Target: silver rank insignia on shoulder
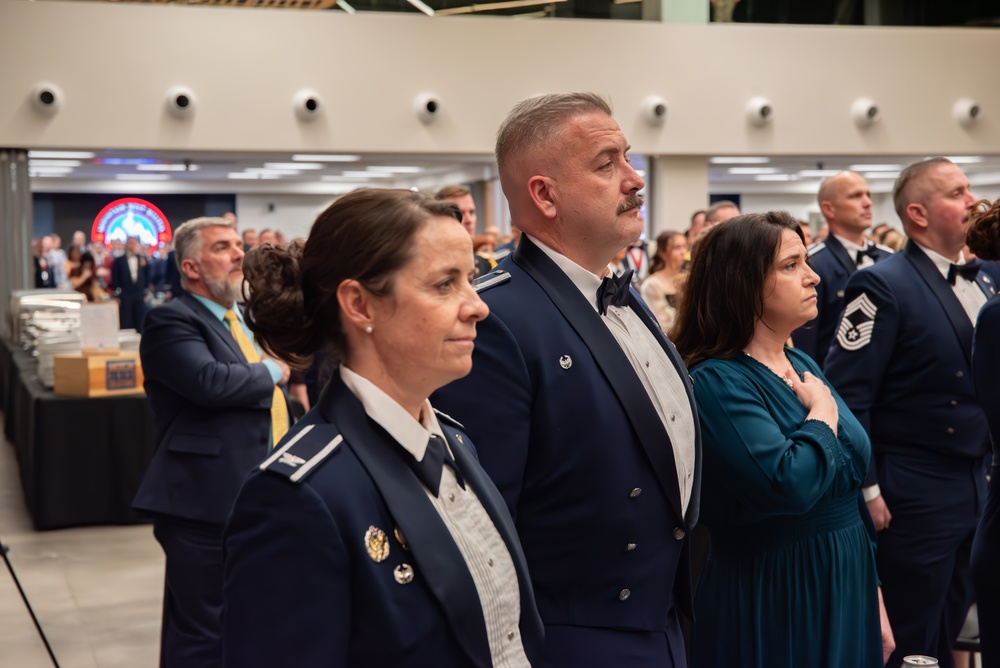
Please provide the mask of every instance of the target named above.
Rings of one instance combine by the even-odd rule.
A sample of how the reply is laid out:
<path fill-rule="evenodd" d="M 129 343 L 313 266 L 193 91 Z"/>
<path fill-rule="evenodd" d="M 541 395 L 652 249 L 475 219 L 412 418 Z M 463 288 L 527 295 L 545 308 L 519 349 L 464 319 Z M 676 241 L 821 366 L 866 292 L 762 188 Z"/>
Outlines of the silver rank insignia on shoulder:
<path fill-rule="evenodd" d="M 306 460 L 291 453 L 286 451 L 287 452 L 282 453 L 278 461 L 283 464 L 293 467 L 299 466 L 305 463 Z"/>
<path fill-rule="evenodd" d="M 460 444 L 464 444 L 463 438 L 461 434 L 457 432 L 456 431 L 455 436 L 456 438 Z"/>
<path fill-rule="evenodd" d="M 369 556 L 374 562 L 378 563 L 386 559 L 389 555 L 390 547 L 386 534 L 380 529 L 370 526 L 366 532 L 364 540 L 367 551 Z"/>
<path fill-rule="evenodd" d="M 507 271 L 500 269 L 496 269 L 478 278 L 474 282 L 474 288 L 477 293 L 488 289 L 492 287 L 506 283 L 511 280 L 511 276 Z"/>
<path fill-rule="evenodd" d="M 395 567 L 393 572 L 394 578 L 397 583 L 402 585 L 409 584 L 414 579 L 414 572 L 412 568 L 409 564 L 404 563 Z"/>
<path fill-rule="evenodd" d="M 568 355 L 564 355 L 560 357 L 559 362 L 560 366 L 565 370 L 571 369 L 573 363 L 572 358 Z"/>
<path fill-rule="evenodd" d="M 863 293 L 846 306 L 837 334 L 837 341 L 844 350 L 855 351 L 867 346 L 871 341 L 877 310 L 877 308 L 866 295 Z"/>

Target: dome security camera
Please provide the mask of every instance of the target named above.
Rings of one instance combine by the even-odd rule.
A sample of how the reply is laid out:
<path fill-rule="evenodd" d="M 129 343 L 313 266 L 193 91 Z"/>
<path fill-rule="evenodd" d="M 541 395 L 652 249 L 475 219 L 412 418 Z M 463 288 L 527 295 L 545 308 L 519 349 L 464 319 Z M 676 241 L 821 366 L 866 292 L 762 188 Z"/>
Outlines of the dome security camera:
<path fill-rule="evenodd" d="M 312 120 L 319 116 L 322 112 L 322 100 L 318 93 L 312 90 L 308 90 L 304 89 L 297 92 L 293 99 L 293 108 L 296 115 L 300 120 L 307 121 Z"/>
<path fill-rule="evenodd" d="M 37 111 L 47 114 L 53 114 L 61 107 L 64 96 L 61 90 L 57 85 L 47 82 L 43 82 L 36 85 L 31 94 L 31 103 Z"/>
<path fill-rule="evenodd" d="M 964 127 L 968 127 L 975 123 L 981 115 L 982 111 L 981 107 L 975 100 L 968 98 L 962 98 L 956 102 L 953 108 L 953 116 L 956 121 Z"/>
<path fill-rule="evenodd" d="M 746 112 L 748 120 L 754 126 L 761 127 L 771 122 L 773 115 L 773 107 L 767 98 L 760 97 L 755 97 L 748 101 L 746 108 Z"/>
<path fill-rule="evenodd" d="M 189 117 L 193 114 L 196 104 L 196 98 L 193 91 L 189 88 L 185 86 L 176 86 L 168 89 L 166 100 L 166 106 L 169 113 L 178 118 L 185 118 Z"/>
<path fill-rule="evenodd" d="M 420 121 L 427 124 L 435 120 L 441 109 L 441 102 L 435 94 L 425 93 L 417 96 L 414 102 L 414 109 L 417 116 Z"/>
<path fill-rule="evenodd" d="M 851 115 L 856 125 L 860 128 L 868 127 L 880 119 L 880 110 L 877 104 L 869 98 L 859 98 L 852 104 L 851 111 Z"/>
<path fill-rule="evenodd" d="M 649 96 L 642 101 L 642 116 L 650 125 L 662 125 L 666 119 L 668 110 L 667 102 L 658 96 Z"/>

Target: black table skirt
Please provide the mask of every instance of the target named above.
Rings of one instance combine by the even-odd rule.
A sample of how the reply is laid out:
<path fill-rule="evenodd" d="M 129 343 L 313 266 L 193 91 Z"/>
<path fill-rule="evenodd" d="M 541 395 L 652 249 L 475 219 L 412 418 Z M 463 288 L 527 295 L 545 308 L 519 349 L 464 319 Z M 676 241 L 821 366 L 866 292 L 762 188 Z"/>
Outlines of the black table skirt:
<path fill-rule="evenodd" d="M 100 398 L 60 398 L 43 387 L 37 376 L 37 360 L 5 339 L 0 349 L 0 404 L 4 413 L 5 435 L 16 451 L 26 504 L 36 529 L 42 530 L 86 525 L 134 523 L 145 519 L 129 508 L 155 447 L 152 431 L 152 418 L 144 395 Z"/>

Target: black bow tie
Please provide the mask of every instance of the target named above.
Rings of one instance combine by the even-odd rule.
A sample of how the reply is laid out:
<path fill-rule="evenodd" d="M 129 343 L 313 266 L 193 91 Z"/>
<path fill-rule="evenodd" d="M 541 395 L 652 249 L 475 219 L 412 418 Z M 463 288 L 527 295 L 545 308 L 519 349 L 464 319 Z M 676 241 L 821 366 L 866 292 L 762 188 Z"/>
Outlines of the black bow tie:
<path fill-rule="evenodd" d="M 448 464 L 453 470 L 459 485 L 464 489 L 465 484 L 454 460 L 448 451 L 442 438 L 431 434 L 423 459 L 419 461 L 407 453 L 404 457 L 419 479 L 436 498 L 439 494 L 440 484 L 444 464 Z"/>
<path fill-rule="evenodd" d="M 870 257 L 873 262 L 879 259 L 880 252 L 874 244 L 869 244 L 866 248 L 857 252 L 856 259 L 856 265 L 860 267 L 865 257 Z"/>
<path fill-rule="evenodd" d="M 961 265 L 951 264 L 949 268 L 947 279 L 953 287 L 956 282 L 956 277 L 960 275 L 967 280 L 974 282 L 981 267 L 981 262 L 978 260 L 974 260 Z"/>
<path fill-rule="evenodd" d="M 608 306 L 612 304 L 619 307 L 627 305 L 633 270 L 629 269 L 617 277 L 610 275 L 605 277 L 598 289 L 596 302 L 599 312 L 602 316 L 606 314 Z"/>

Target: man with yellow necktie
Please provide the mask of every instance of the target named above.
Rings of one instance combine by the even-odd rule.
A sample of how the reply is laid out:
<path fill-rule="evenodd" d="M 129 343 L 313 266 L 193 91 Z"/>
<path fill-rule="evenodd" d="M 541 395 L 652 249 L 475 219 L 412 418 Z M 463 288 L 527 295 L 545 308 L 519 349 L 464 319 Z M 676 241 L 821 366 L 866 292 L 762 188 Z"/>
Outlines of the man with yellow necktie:
<path fill-rule="evenodd" d="M 157 446 L 132 507 L 154 516 L 154 534 L 167 555 L 160 660 L 160 667 L 198 668 L 221 665 L 222 528 L 243 479 L 289 429 L 288 401 L 280 386 L 289 380 L 288 366 L 267 356 L 254 344 L 237 305 L 243 283 L 243 246 L 234 226 L 224 218 L 197 218 L 179 226 L 174 235 L 176 260 L 186 294 L 148 313 L 140 346 L 146 391 L 154 417 Z"/>

